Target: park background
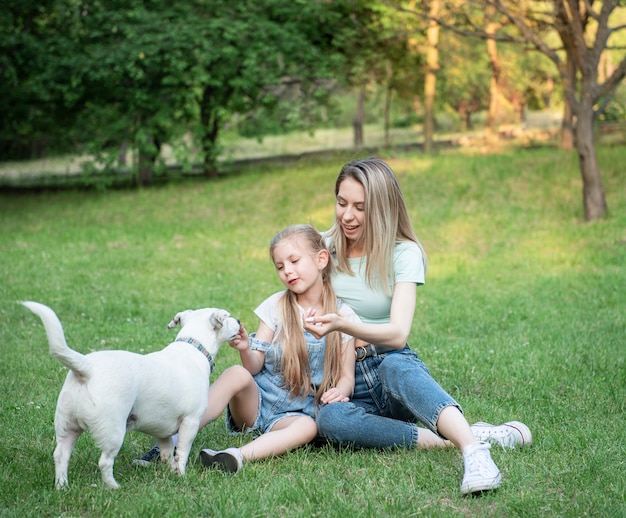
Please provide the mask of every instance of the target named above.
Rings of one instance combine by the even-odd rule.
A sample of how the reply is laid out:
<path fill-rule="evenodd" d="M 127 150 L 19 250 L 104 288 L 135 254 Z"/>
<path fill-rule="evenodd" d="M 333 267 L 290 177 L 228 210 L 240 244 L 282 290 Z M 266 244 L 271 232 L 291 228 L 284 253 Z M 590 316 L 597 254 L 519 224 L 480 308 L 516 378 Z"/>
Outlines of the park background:
<path fill-rule="evenodd" d="M 3 2 L 1 10 L 0 183 L 2 315 L 0 362 L 2 445 L 0 449 L 0 515 L 5 516 L 622 516 L 626 514 L 624 407 L 626 388 L 624 361 L 626 258 L 622 80 L 625 68 L 620 38 L 624 12 L 616 3 L 556 2 L 303 2 L 82 2 L 60 0 L 44 2 Z M 505 482 L 500 490 L 476 499 L 459 496 L 462 462 L 458 452 L 351 451 L 316 445 L 249 466 L 235 477 L 203 469 L 193 458 L 185 479 L 176 478 L 161 465 L 138 471 L 129 461 L 151 445 L 150 437 L 130 433 L 115 465 L 120 492 L 102 490 L 95 447 L 87 434 L 79 441 L 70 466 L 70 491 L 53 490 L 53 409 L 66 371 L 48 356 L 42 325 L 17 302 L 28 298 L 52 305 L 65 325 L 69 344 L 82 352 L 121 348 L 145 353 L 163 347 L 172 337 L 165 327 L 175 312 L 188 307 L 221 306 L 255 327 L 254 306 L 280 287 L 266 252 L 270 236 L 289 223 L 309 222 L 324 230 L 333 222 L 333 182 L 343 162 L 372 153 L 385 158 L 397 172 L 418 231 L 432 263 L 409 340 L 445 388 L 460 400 L 470 421 L 521 419 L 534 431 L 534 446 L 520 451 L 493 450 Z M 221 420 L 201 431 L 194 447 L 223 448 L 247 439 L 227 436 Z M 225 346 L 218 357 L 216 375 L 239 359 Z"/>

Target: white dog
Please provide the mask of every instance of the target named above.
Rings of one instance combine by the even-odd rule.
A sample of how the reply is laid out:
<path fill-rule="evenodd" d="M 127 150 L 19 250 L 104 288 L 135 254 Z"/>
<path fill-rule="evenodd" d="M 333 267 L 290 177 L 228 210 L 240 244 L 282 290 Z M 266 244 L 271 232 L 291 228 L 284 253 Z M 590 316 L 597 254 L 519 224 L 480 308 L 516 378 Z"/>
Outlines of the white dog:
<path fill-rule="evenodd" d="M 76 441 L 83 431 L 90 430 L 96 444 L 102 451 L 99 462 L 104 484 L 111 488 L 119 488 L 113 474 L 113 465 L 127 431 L 137 430 L 156 437 L 160 448 L 162 462 L 169 463 L 175 473 L 184 475 L 191 446 L 197 434 L 200 421 L 206 411 L 209 380 L 214 358 L 220 346 L 239 332 L 240 323 L 225 310 L 209 308 L 183 311 L 177 314 L 169 324 L 168 329 L 180 324 L 181 328 L 174 342 L 158 352 L 142 355 L 126 351 L 103 351 L 82 355 L 67 346 L 61 323 L 52 309 L 36 302 L 22 302 L 26 307 L 41 318 L 47 334 L 50 354 L 70 370 L 59 396 L 54 420 L 57 446 L 54 452 L 56 489 L 67 487 L 69 459 Z M 171 436 L 178 431 L 178 443 L 174 457 Z"/>

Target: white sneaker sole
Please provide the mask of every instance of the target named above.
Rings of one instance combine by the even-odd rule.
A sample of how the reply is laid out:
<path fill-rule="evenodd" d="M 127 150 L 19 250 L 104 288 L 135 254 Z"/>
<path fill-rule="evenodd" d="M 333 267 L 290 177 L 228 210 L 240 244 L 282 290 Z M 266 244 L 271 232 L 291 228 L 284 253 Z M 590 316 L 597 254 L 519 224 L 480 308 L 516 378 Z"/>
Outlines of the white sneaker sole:
<path fill-rule="evenodd" d="M 497 477 L 491 480 L 483 480 L 482 483 L 476 485 L 470 484 L 461 487 L 461 491 L 462 495 L 474 494 L 486 491 L 494 490 L 500 487 L 502 483 L 502 478 L 500 472 Z"/>
<path fill-rule="evenodd" d="M 200 452 L 201 461 L 205 467 L 216 468 L 226 472 L 236 473 L 242 468 L 235 456 L 227 452 L 204 449 Z"/>

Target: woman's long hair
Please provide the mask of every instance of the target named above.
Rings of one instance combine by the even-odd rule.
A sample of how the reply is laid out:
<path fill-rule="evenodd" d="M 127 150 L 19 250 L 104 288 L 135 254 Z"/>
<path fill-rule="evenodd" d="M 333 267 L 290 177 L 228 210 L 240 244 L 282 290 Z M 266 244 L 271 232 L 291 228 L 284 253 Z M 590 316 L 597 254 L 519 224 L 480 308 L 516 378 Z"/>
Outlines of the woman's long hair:
<path fill-rule="evenodd" d="M 365 275 L 370 287 L 383 289 L 387 294 L 391 294 L 390 283 L 393 284 L 394 272 L 393 267 L 394 249 L 397 241 L 413 241 L 421 248 L 425 271 L 427 267 L 427 256 L 412 226 L 404 197 L 394 172 L 385 162 L 377 158 L 368 158 L 350 161 L 342 169 L 335 183 L 335 195 L 338 195 L 341 183 L 347 178 L 352 178 L 363 186 L 365 194 L 365 228 L 363 249 L 367 262 Z M 337 220 L 328 232 L 330 249 L 336 257 L 338 271 L 353 273 L 348 262 L 348 241 L 338 221 Z"/>
<path fill-rule="evenodd" d="M 282 349 L 282 359 L 280 365 L 280 370 L 286 387 L 289 391 L 292 398 L 304 397 L 314 392 L 317 401 L 323 393 L 337 384 L 342 372 L 342 352 L 341 335 L 338 331 L 327 334 L 325 343 L 324 372 L 322 384 L 317 389 L 311 385 L 311 370 L 303 327 L 302 317 L 298 307 L 296 294 L 287 289 L 280 300 L 280 307 L 282 318 L 282 326 L 277 337 Z M 270 246 L 270 255 L 273 261 L 273 251 L 280 242 L 286 239 L 301 238 L 310 249 L 310 253 L 314 255 L 326 249 L 323 238 L 317 230 L 311 225 L 292 225 L 278 233 L 272 240 Z M 337 300 L 331 285 L 332 262 L 330 258 L 327 265 L 321 273 L 323 282 L 323 303 L 324 313 L 338 313 Z"/>

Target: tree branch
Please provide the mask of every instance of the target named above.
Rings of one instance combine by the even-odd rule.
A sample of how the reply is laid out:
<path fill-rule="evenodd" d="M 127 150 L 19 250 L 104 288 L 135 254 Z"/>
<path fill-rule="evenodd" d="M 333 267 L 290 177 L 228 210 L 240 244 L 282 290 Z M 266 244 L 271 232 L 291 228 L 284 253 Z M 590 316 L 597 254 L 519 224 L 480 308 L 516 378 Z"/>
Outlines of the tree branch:
<path fill-rule="evenodd" d="M 624 58 L 613 72 L 604 83 L 596 87 L 593 97 L 595 101 L 607 96 L 613 92 L 617 86 L 626 76 L 626 58 Z"/>
<path fill-rule="evenodd" d="M 407 13 L 419 18 L 423 18 L 427 21 L 433 21 L 442 27 L 462 36 L 469 37 L 473 37 L 481 39 L 492 39 L 500 42 L 521 44 L 527 42 L 521 38 L 516 38 L 510 35 L 495 34 L 493 35 L 487 33 L 483 30 L 476 27 L 468 16 L 463 13 L 456 14 L 462 14 L 466 24 L 469 26 L 469 29 L 464 29 L 459 27 L 454 23 L 447 22 L 442 16 L 434 17 L 425 12 L 406 7 L 391 1 L 385 0 L 385 4 L 401 12 Z"/>

